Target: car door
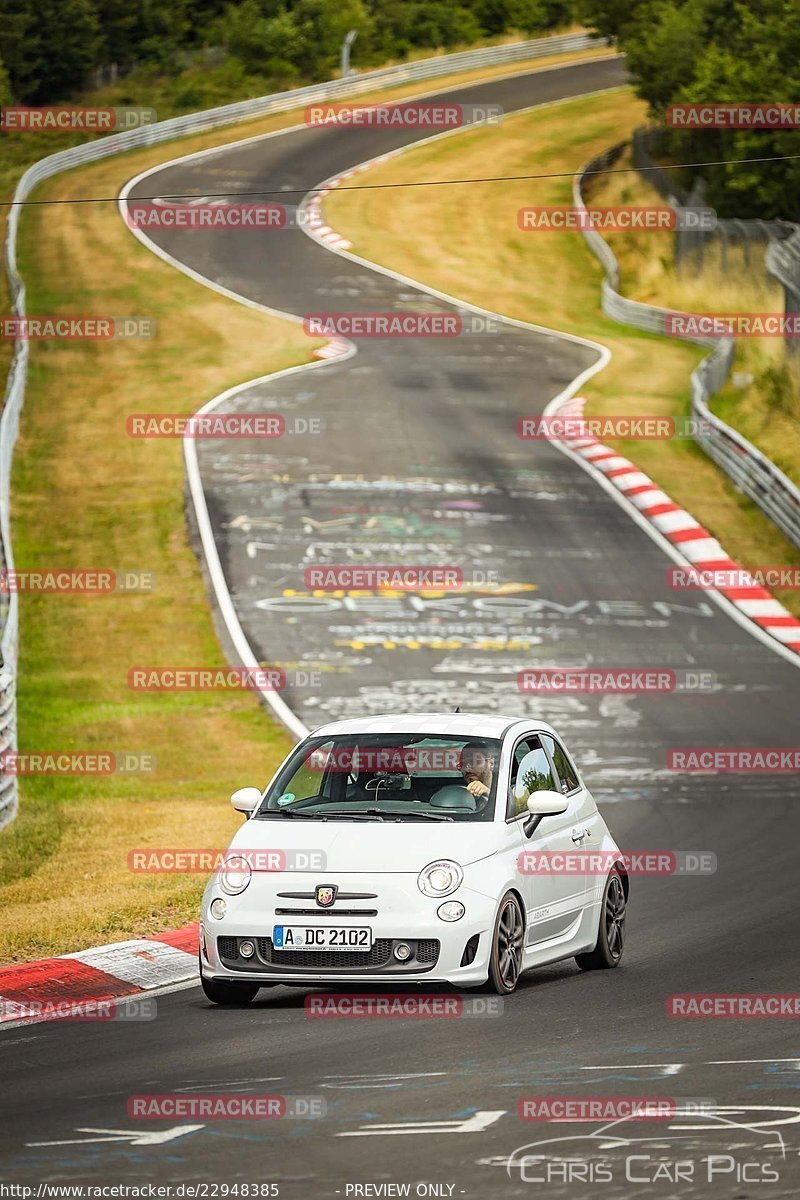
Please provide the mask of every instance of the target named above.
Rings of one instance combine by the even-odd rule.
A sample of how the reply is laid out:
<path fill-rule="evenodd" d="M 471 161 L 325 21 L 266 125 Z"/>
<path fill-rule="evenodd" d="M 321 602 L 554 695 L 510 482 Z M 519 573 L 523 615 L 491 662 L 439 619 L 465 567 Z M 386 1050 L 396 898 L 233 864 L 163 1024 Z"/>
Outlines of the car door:
<path fill-rule="evenodd" d="M 526 946 L 532 946 L 566 934 L 580 920 L 586 901 L 586 872 L 580 857 L 574 851 L 584 848 L 587 825 L 579 819 L 583 808 L 582 789 L 570 786 L 576 780 L 560 779 L 543 739 L 544 735 L 527 734 L 517 742 L 512 753 L 509 795 L 507 799 L 509 820 L 520 823 L 523 840 L 520 877 L 527 915 Z M 526 800 L 517 799 L 515 793 L 522 782 L 517 775 L 524 758 L 525 762 L 525 791 L 546 790 L 561 792 L 568 797 L 567 810 L 561 814 L 534 818 L 527 812 Z"/>
<path fill-rule="evenodd" d="M 594 863 L 587 852 L 600 850 L 606 827 L 592 795 L 582 782 L 573 762 L 566 750 L 557 737 L 543 731 L 541 738 L 553 764 L 563 794 L 569 796 L 575 820 L 571 835 L 574 845 L 586 852 L 587 868 L 585 883 L 587 905 L 600 898 L 604 889 L 607 871 L 605 856 L 594 856 Z"/>

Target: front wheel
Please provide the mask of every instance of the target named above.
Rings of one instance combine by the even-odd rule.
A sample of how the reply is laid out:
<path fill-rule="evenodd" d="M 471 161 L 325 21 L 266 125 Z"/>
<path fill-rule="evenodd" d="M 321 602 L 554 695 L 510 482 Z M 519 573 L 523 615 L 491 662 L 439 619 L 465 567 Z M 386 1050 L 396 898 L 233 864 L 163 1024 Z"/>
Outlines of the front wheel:
<path fill-rule="evenodd" d="M 252 1002 L 259 990 L 259 985 L 246 982 L 241 983 L 210 980 L 204 977 L 201 968 L 200 975 L 200 980 L 202 988 L 207 998 L 213 1003 L 224 1006 L 247 1006 Z"/>
<path fill-rule="evenodd" d="M 524 920 L 518 899 L 512 892 L 508 892 L 501 902 L 494 930 L 490 960 L 488 982 L 494 992 L 501 995 L 509 994 L 515 990 L 522 970 L 524 935 Z"/>
<path fill-rule="evenodd" d="M 583 970 L 611 969 L 617 967 L 622 957 L 625 943 L 625 928 L 627 905 L 623 883 L 618 871 L 613 868 L 606 882 L 601 908 L 597 942 L 593 950 L 576 956 L 576 963 Z"/>

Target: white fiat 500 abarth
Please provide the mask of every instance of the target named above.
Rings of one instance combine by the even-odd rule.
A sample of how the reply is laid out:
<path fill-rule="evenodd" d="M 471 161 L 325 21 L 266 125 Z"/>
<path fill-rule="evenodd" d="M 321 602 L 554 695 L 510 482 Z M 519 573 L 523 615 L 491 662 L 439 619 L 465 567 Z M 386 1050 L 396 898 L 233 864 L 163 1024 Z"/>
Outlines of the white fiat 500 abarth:
<path fill-rule="evenodd" d="M 248 816 L 204 892 L 201 916 L 200 968 L 204 993 L 217 1004 L 247 1004 L 262 986 L 289 985 L 434 983 L 473 987 L 487 984 L 501 995 L 513 992 L 523 971 L 572 957 L 585 969 L 617 967 L 623 953 L 629 881 L 621 854 L 560 737 L 551 727 L 535 720 L 480 715 L 423 713 L 347 720 L 320 727 L 293 750 L 264 791 L 246 786 L 232 795 L 232 806 Z"/>

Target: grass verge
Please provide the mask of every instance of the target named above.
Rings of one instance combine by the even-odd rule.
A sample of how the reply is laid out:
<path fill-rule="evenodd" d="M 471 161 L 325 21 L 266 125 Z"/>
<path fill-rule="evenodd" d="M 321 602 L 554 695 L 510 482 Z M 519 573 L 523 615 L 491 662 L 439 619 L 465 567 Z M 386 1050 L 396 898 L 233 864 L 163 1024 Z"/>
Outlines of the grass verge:
<path fill-rule="evenodd" d="M 623 294 L 635 299 L 696 313 L 783 312 L 783 287 L 766 271 L 764 244 L 754 244 L 747 253 L 743 247 L 729 246 L 724 264 L 719 241 L 709 244 L 700 263 L 690 259 L 679 272 L 674 259 L 674 234 L 611 233 L 607 238 L 621 265 Z M 747 437 L 796 482 L 800 481 L 800 367 L 788 359 L 783 338 L 738 338 L 733 377 L 711 404 L 713 411 Z M 636 173 L 628 175 L 602 175 L 594 182 L 591 198 L 597 205 L 662 205 L 658 193 Z M 628 153 L 616 164 L 621 167 L 632 165 Z"/>
<path fill-rule="evenodd" d="M 645 119 L 644 106 L 625 88 L 599 95 L 562 102 L 505 118 L 501 126 L 471 130 L 428 143 L 378 165 L 358 180 L 382 183 L 484 177 L 489 161 L 493 177 L 565 173 L 562 178 L 523 179 L 465 186 L 397 189 L 388 205 L 385 191 L 349 191 L 345 184 L 330 194 L 325 207 L 327 222 L 352 242 L 355 253 L 470 302 L 514 317 L 599 340 L 613 352 L 610 364 L 584 387 L 591 415 L 689 416 L 689 375 L 704 353 L 690 344 L 626 329 L 603 316 L 599 302 L 602 270 L 579 232 L 524 232 L 518 228 L 517 213 L 522 206 L 571 204 L 572 173 L 593 155 L 626 137 Z M 692 441 L 618 441 L 614 443 L 717 536 L 734 558 L 751 568 L 766 564 L 799 565 L 800 554 L 750 500 L 743 496 Z M 800 616 L 800 596 L 793 592 L 775 592 L 787 607 Z"/>

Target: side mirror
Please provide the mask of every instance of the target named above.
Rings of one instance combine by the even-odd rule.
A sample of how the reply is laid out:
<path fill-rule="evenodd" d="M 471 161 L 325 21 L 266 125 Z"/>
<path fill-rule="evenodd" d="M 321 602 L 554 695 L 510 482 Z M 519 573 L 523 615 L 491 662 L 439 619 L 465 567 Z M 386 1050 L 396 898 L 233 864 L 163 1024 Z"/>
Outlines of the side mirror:
<path fill-rule="evenodd" d="M 250 815 L 260 803 L 262 795 L 258 788 L 252 786 L 240 788 L 231 795 L 230 800 L 234 810 Z"/>
<path fill-rule="evenodd" d="M 548 790 L 540 790 L 531 794 L 527 801 L 526 807 L 530 814 L 540 816 L 557 815 L 565 812 L 569 804 L 568 798 L 559 792 Z"/>

